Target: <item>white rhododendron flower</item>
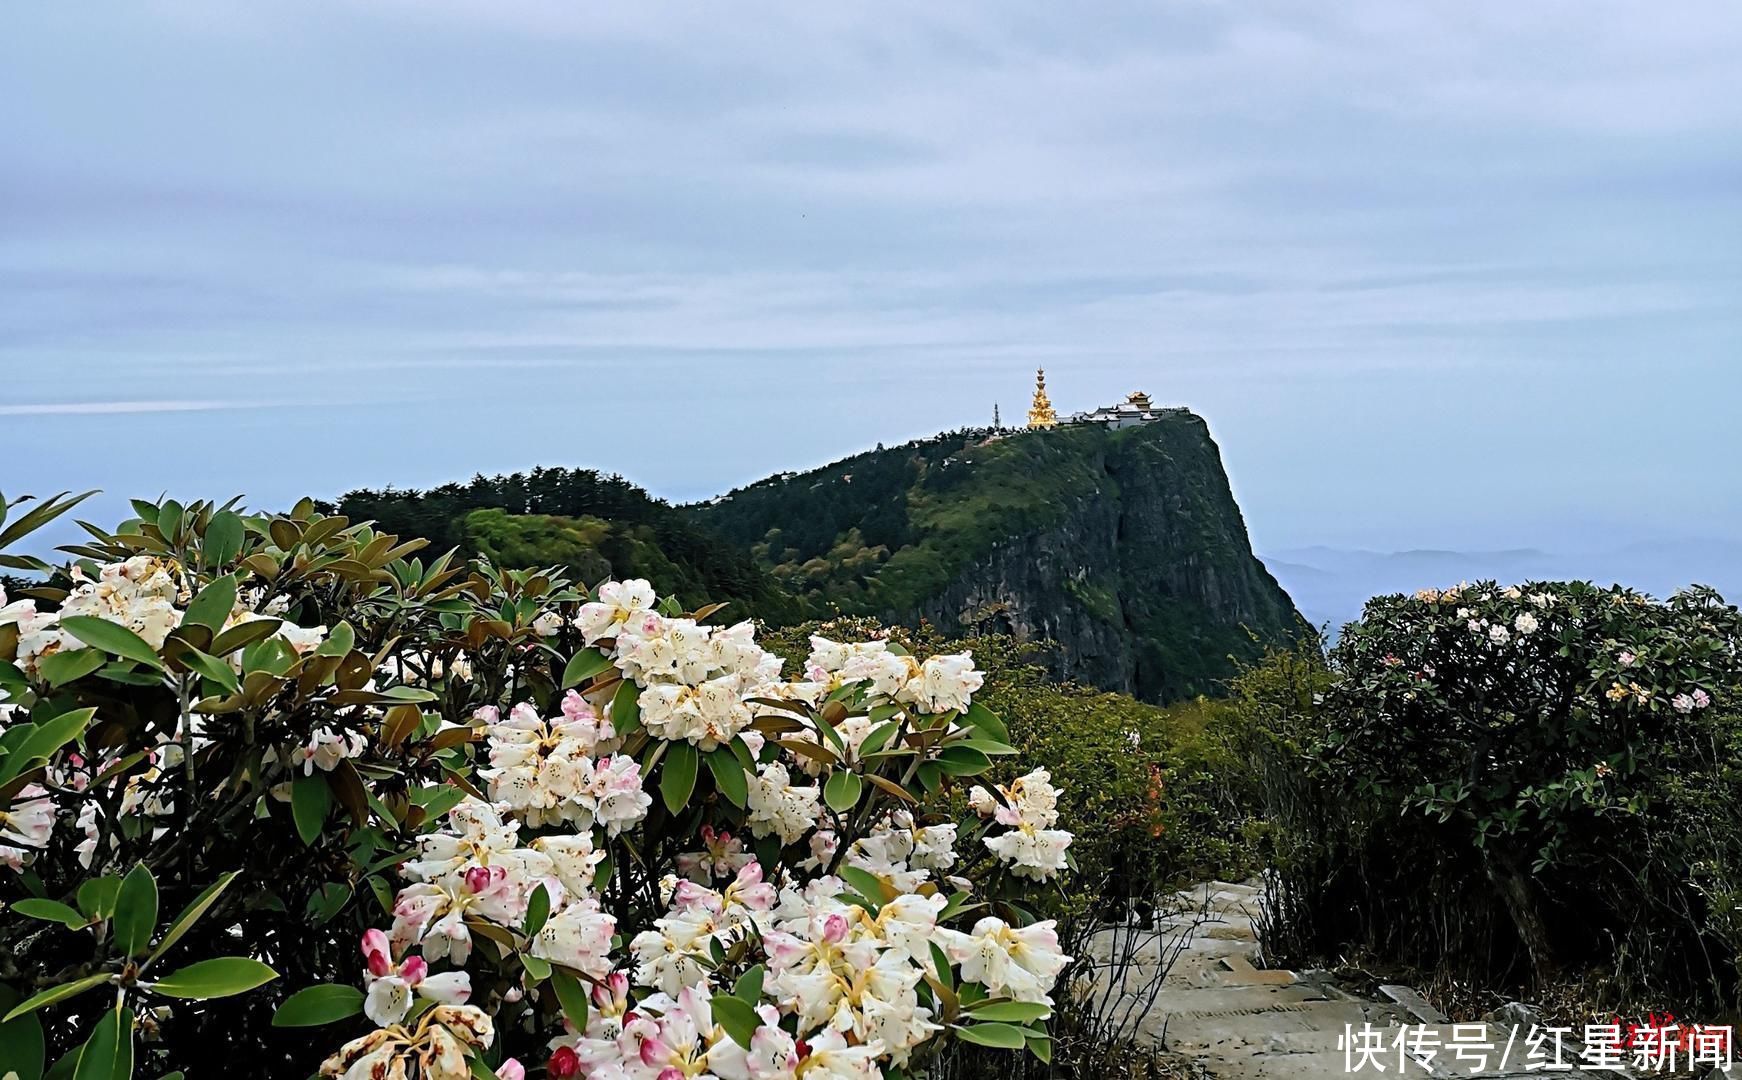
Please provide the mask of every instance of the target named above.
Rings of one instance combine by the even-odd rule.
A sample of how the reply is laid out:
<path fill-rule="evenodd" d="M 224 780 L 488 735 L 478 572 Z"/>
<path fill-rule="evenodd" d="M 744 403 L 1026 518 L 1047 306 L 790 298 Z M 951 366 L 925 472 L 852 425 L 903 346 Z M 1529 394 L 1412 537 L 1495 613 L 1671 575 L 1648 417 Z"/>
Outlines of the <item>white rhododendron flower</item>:
<path fill-rule="evenodd" d="M 367 746 L 367 739 L 361 732 L 353 732 L 348 734 L 338 733 L 327 727 L 321 727 L 316 729 L 307 744 L 295 748 L 289 757 L 292 768 L 301 768 L 305 775 L 312 775 L 316 768 L 331 772 L 343 760 L 359 756 Z"/>
<path fill-rule="evenodd" d="M 587 830 L 598 820 L 610 823 L 613 834 L 641 819 L 652 799 L 641 791 L 639 765 L 632 759 L 607 757 L 619 744 L 609 722 L 600 719 L 586 700 L 572 691 L 564 698 L 562 718 L 542 719 L 531 704 L 517 704 L 503 722 L 493 709 L 479 712 L 486 723 L 491 768 L 478 771 L 489 783 L 491 798 L 533 828 L 565 821 Z"/>
<path fill-rule="evenodd" d="M 969 792 L 969 805 L 977 813 L 1009 828 L 1008 832 L 986 836 L 982 842 L 1017 877 L 1039 880 L 1049 879 L 1067 867 L 1067 850 L 1074 838 L 1068 831 L 1056 829 L 1058 790 L 1050 782 L 1050 773 L 1044 769 L 1036 769 L 998 789 L 999 796 L 978 785 Z"/>
<path fill-rule="evenodd" d="M 364 1013 L 378 1025 L 384 1027 L 399 1023 L 409 1012 L 415 994 L 441 1004 L 464 1005 L 471 992 L 469 975 L 462 971 L 429 976 L 427 965 L 420 957 L 412 957 L 396 962 L 388 937 L 381 930 L 373 929 L 363 934 L 362 949 L 365 959 L 366 992 Z"/>
<path fill-rule="evenodd" d="M 680 874 L 698 883 L 707 884 L 716 879 L 732 877 L 745 866 L 754 861 L 754 856 L 745 850 L 742 839 L 729 832 L 717 831 L 710 825 L 703 825 L 700 831 L 702 850 L 680 854 L 675 859 Z"/>
<path fill-rule="evenodd" d="M 1067 868 L 1066 851 L 1073 839 L 1071 833 L 1060 830 L 1044 830 L 1021 824 L 1007 833 L 986 838 L 985 845 L 1002 861 L 1009 865 L 1014 876 L 1044 881 Z"/>
<path fill-rule="evenodd" d="M 589 646 L 604 638 L 615 636 L 625 623 L 639 615 L 651 612 L 657 598 L 650 583 L 643 579 L 635 579 L 625 582 L 608 582 L 600 587 L 598 601 L 582 604 L 574 624 L 582 631 L 583 639 Z"/>
<path fill-rule="evenodd" d="M 757 837 L 778 836 L 783 845 L 795 843 L 814 826 L 821 811 L 821 788 L 815 785 L 803 786 L 794 785 L 788 769 L 778 761 L 764 766 L 757 774 L 749 777 L 747 805 L 749 825 Z"/>
<path fill-rule="evenodd" d="M 381 1028 L 347 1043 L 321 1065 L 320 1075 L 331 1080 L 390 1080 L 408 1077 L 414 1067 L 420 1080 L 468 1080 L 472 1076 L 470 1054 L 492 1046 L 495 1036 L 494 1024 L 487 1013 L 471 1005 L 439 1004 L 419 1015 L 411 1029 L 397 1024 Z"/>
<path fill-rule="evenodd" d="M 588 899 L 568 905 L 549 917 L 533 939 L 530 951 L 536 957 L 580 971 L 595 979 L 601 979 L 610 974 L 612 967 L 610 953 L 616 922 L 612 916 L 601 911 L 596 900 Z"/>
<path fill-rule="evenodd" d="M 1050 990 L 1070 960 L 1060 949 L 1054 922 L 1050 920 L 1015 929 L 1000 919 L 989 916 L 979 920 L 969 933 L 940 928 L 935 935 L 951 961 L 960 964 L 962 979 L 979 984 L 992 994 L 1007 994 L 1016 1000 L 1051 1005 Z"/>
<path fill-rule="evenodd" d="M 38 613 L 31 599 L 0 606 L 0 626 L 15 625 L 19 635 L 16 664 L 30 677 L 39 674 L 42 659 L 60 652 L 86 648 L 78 638 L 60 628 L 60 619 L 73 616 L 99 618 L 126 627 L 154 649 L 161 648 L 171 630 L 179 625 L 182 613 L 174 605 L 180 594 L 178 564 L 148 556 L 136 556 L 122 562 L 103 565 L 94 581 L 76 564 L 69 571 L 75 585 L 56 613 Z"/>
<path fill-rule="evenodd" d="M 55 807 L 47 789 L 38 784 L 30 784 L 23 787 L 10 801 L 10 805 L 0 810 L 0 863 L 15 871 L 21 871 L 28 856 L 48 845 L 55 821 Z"/>
<path fill-rule="evenodd" d="M 918 673 L 908 680 L 896 696 L 899 700 L 912 703 L 925 712 L 938 713 L 953 711 L 966 711 L 971 703 L 971 695 L 983 685 L 984 676 L 973 667 L 971 653 L 965 652 L 960 654 L 931 657 L 920 666 Z"/>

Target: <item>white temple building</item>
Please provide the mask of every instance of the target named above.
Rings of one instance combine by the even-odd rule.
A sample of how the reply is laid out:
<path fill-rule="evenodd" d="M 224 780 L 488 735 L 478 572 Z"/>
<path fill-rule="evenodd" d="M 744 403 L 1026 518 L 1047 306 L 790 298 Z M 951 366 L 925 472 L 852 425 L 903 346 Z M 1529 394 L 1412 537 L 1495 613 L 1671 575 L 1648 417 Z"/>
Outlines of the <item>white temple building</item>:
<path fill-rule="evenodd" d="M 1124 401 L 1114 405 L 1101 407 L 1090 411 L 1073 414 L 1065 421 L 1069 424 L 1100 424 L 1116 430 L 1146 424 L 1161 418 L 1164 414 L 1175 410 L 1155 406 L 1145 392 L 1137 391 L 1130 394 Z"/>

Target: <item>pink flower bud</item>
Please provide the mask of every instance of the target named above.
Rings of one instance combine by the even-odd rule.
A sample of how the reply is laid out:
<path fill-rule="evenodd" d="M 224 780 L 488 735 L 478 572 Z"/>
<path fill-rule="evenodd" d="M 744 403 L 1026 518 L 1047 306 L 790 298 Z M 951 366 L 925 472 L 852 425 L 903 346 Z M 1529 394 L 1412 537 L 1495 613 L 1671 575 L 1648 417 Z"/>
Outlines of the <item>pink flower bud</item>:
<path fill-rule="evenodd" d="M 561 710 L 566 719 L 571 721 L 588 720 L 595 719 L 597 715 L 592 705 L 575 690 L 571 689 L 565 695 L 561 705 Z"/>
<path fill-rule="evenodd" d="M 366 965 L 370 974 L 376 977 L 386 976 L 392 969 L 391 952 L 387 935 L 379 929 L 370 929 L 362 935 L 361 949 L 366 959 Z"/>
<path fill-rule="evenodd" d="M 837 913 L 828 915 L 824 921 L 824 940 L 831 944 L 837 944 L 845 938 L 848 928 L 848 922 L 845 916 Z"/>

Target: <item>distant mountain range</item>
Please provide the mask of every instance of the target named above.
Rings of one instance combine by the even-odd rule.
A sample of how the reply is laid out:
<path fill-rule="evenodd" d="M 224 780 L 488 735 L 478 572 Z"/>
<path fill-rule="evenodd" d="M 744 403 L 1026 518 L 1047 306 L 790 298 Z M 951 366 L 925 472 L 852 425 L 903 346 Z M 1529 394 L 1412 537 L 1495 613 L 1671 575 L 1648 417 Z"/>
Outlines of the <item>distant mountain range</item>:
<path fill-rule="evenodd" d="M 1373 596 L 1491 578 L 1510 584 L 1534 579 L 1579 580 L 1624 584 L 1661 597 L 1691 584 L 1711 585 L 1734 601 L 1742 598 L 1742 540 L 1690 539 L 1635 543 L 1615 548 L 1565 553 L 1528 549 L 1480 551 L 1422 550 L 1387 552 L 1319 546 L 1281 549 L 1259 556 L 1311 623 L 1336 630 L 1359 615 L 1366 600 Z"/>

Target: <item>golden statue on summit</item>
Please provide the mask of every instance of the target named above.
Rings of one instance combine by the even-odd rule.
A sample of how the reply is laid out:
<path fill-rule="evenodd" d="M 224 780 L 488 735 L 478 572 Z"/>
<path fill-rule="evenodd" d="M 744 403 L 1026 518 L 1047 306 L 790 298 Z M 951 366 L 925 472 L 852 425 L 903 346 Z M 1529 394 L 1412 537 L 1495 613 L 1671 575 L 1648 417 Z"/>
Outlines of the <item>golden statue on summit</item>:
<path fill-rule="evenodd" d="M 1037 369 L 1036 386 L 1027 419 L 1029 428 L 1034 429 L 1054 428 L 1058 423 L 1058 419 L 1046 393 L 1044 369 Z"/>

